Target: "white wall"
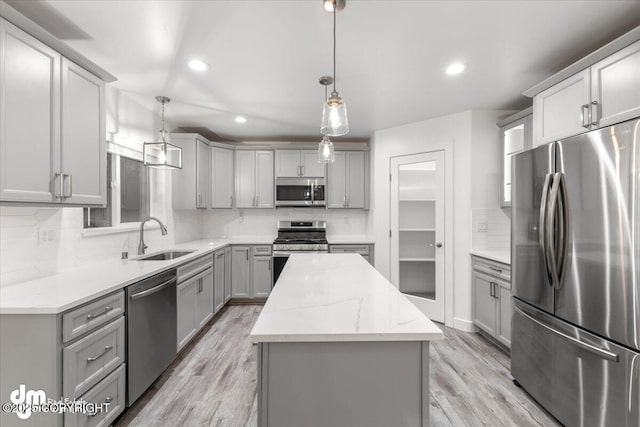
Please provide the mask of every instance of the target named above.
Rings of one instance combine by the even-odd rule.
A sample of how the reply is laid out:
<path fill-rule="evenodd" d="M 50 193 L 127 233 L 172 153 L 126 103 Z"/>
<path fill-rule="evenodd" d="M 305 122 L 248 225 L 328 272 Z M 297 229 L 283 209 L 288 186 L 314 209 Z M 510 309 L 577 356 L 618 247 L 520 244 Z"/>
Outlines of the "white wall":
<path fill-rule="evenodd" d="M 375 266 L 385 277 L 390 278 L 390 241 L 388 233 L 390 226 L 390 195 L 389 178 L 391 157 L 445 149 L 445 159 L 447 179 L 446 196 L 449 206 L 445 207 L 445 226 L 446 230 L 445 251 L 447 261 L 445 283 L 446 324 L 466 330 L 472 329 L 471 312 L 470 250 L 471 246 L 471 209 L 476 205 L 484 207 L 498 206 L 498 187 L 491 175 L 497 175 L 498 149 L 498 129 L 495 124 L 498 117 L 504 116 L 504 112 L 488 111 L 468 111 L 383 130 L 376 131 L 371 140 L 371 172 L 372 194 L 371 208 L 368 221 L 368 231 L 376 240 Z"/>
<path fill-rule="evenodd" d="M 203 238 L 226 237 L 261 236 L 277 236 L 277 220 L 327 220 L 327 234 L 329 239 L 334 236 L 352 236 L 363 237 L 367 231 L 367 221 L 368 213 L 362 210 L 352 209 L 331 209 L 327 210 L 312 208 L 280 208 L 264 210 L 259 209 L 231 210 L 214 210 L 205 212 L 203 220 Z"/>
<path fill-rule="evenodd" d="M 123 250 L 135 255 L 138 241 L 138 232 L 133 232 L 89 237 L 83 236 L 83 213 L 81 208 L 4 207 L 0 207 L 0 285 L 4 286 L 33 278 L 46 276 L 79 265 L 85 265 L 107 259 L 118 259 Z M 117 142 L 135 149 L 141 149 L 143 141 L 155 138 L 160 125 L 160 115 L 139 105 L 124 93 L 109 87 L 106 92 L 107 114 L 107 132 L 114 133 Z M 169 231 L 168 236 L 161 236 L 157 229 L 147 231 L 145 238 L 151 250 L 157 247 L 200 238 L 202 228 L 201 213 L 190 211 L 173 212 L 170 207 L 171 193 L 170 171 L 152 171 L 152 213 L 165 222 Z M 45 235 L 46 241 L 40 238 L 41 233 Z"/>

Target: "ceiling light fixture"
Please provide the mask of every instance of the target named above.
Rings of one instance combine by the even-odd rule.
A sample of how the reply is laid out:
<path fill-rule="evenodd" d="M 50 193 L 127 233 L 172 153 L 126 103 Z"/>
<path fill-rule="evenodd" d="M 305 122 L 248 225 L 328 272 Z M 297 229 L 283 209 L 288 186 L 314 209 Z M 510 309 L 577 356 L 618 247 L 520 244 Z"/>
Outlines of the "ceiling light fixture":
<path fill-rule="evenodd" d="M 328 12 L 333 12 L 334 8 L 339 12 L 340 11 L 344 9 L 346 1 L 344 0 L 323 0 L 323 5 L 324 9 Z M 334 5 L 335 2 L 335 7 Z"/>
<path fill-rule="evenodd" d="M 236 116 L 235 118 L 235 122 L 238 123 L 243 124 L 247 122 L 247 118 L 246 118 L 242 116 Z"/>
<path fill-rule="evenodd" d="M 208 64 L 198 59 L 192 59 L 187 62 L 187 64 L 191 70 L 202 72 L 207 70 L 211 67 Z"/>
<path fill-rule="evenodd" d="M 328 136 L 324 135 L 318 146 L 318 163 L 331 163 L 335 162 L 334 146 Z M 330 76 L 323 76 L 319 78 L 319 83 L 324 86 L 325 90 L 324 99 L 326 102 L 327 98 L 327 86 L 331 84 L 335 80 Z"/>
<path fill-rule="evenodd" d="M 330 97 L 325 101 L 323 109 L 323 114 L 321 126 L 321 134 L 328 136 L 339 136 L 347 134 L 349 130 L 346 105 L 340 97 L 336 89 L 336 14 L 339 9 L 337 0 L 332 1 L 333 8 L 331 12 L 333 15 L 333 90 Z M 345 5 L 347 0 L 342 0 L 342 9 Z M 322 0 L 325 5 L 327 0 Z"/>
<path fill-rule="evenodd" d="M 145 142 L 143 145 L 143 164 L 148 167 L 163 169 L 182 169 L 182 149 L 174 145 L 170 144 L 169 132 L 165 128 L 165 104 L 170 102 L 170 98 L 163 96 L 156 96 L 156 100 L 162 105 L 162 111 L 161 115 L 162 121 L 162 128 L 159 132 L 159 142 Z"/>
<path fill-rule="evenodd" d="M 462 63 L 458 62 L 457 62 L 450 64 L 446 69 L 446 74 L 451 76 L 460 74 L 465 71 L 466 67 L 466 65 Z"/>

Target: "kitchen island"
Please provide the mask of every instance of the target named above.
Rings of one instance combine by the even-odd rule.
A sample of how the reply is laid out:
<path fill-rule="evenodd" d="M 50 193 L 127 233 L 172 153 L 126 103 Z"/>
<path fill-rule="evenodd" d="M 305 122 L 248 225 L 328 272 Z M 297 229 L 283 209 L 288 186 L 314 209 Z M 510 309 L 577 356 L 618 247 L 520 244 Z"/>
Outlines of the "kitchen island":
<path fill-rule="evenodd" d="M 250 338 L 258 347 L 258 423 L 259 427 L 276 426 L 418 426 L 429 426 L 429 341 L 443 339 L 442 331 L 358 254 L 296 254 L 291 256 L 250 334 Z"/>

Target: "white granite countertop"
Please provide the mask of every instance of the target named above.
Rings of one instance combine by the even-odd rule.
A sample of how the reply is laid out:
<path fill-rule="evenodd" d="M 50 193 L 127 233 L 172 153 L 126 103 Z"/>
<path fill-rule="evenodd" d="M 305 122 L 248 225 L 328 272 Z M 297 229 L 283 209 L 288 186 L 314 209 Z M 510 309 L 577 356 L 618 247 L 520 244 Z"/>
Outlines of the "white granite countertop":
<path fill-rule="evenodd" d="M 509 265 L 511 264 L 511 256 L 510 251 L 506 250 L 495 250 L 479 249 L 475 249 L 470 251 L 471 254 L 477 256 Z"/>
<path fill-rule="evenodd" d="M 429 341 L 443 339 L 443 332 L 388 281 L 358 254 L 296 254 L 291 255 L 269 297 L 250 335 L 252 342 L 325 342 L 348 341 Z"/>
<path fill-rule="evenodd" d="M 174 260 L 160 261 L 136 261 L 134 257 L 128 260 L 111 260 L 59 273 L 54 275 L 14 284 L 0 288 L 0 314 L 58 314 L 127 286 L 133 283 L 217 250 L 231 244 L 272 244 L 274 236 L 257 236 L 232 239 L 201 240 L 172 245 L 162 249 L 194 250 L 194 252 Z M 153 249 L 147 255 L 161 251 Z"/>
<path fill-rule="evenodd" d="M 355 235 L 353 236 L 327 236 L 327 240 L 330 245 L 333 244 L 374 244 L 375 242 L 372 237 Z"/>

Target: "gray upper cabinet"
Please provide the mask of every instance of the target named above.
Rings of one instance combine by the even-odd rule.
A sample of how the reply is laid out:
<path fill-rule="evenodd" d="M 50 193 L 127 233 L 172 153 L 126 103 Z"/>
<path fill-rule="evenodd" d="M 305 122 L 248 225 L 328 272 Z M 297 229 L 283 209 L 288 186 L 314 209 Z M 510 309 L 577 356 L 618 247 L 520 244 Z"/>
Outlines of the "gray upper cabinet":
<path fill-rule="evenodd" d="M 82 68 L 64 58 L 55 51 L 5 20 L 0 18 L 0 202 L 27 202 L 90 206 L 103 205 L 106 201 L 106 159 L 104 91 L 104 82 Z"/>
<path fill-rule="evenodd" d="M 83 205 L 100 205 L 106 202 L 106 141 L 104 87 L 104 82 L 97 77 L 65 58 L 62 58 L 62 84 L 61 88 L 62 106 L 61 153 L 61 169 L 64 175 L 62 185 L 65 198 L 64 202 Z"/>
<path fill-rule="evenodd" d="M 236 200 L 235 204 L 237 208 L 274 208 L 274 155 L 273 151 L 260 150 L 237 150 L 235 154 L 235 188 Z"/>
<path fill-rule="evenodd" d="M 640 42 L 636 42 L 534 96 L 534 117 L 533 140 L 535 146 L 561 139 L 620 122 L 640 115 Z"/>
<path fill-rule="evenodd" d="M 210 147 L 211 157 L 211 208 L 233 208 L 233 150 L 216 147 Z"/>
<path fill-rule="evenodd" d="M 329 164 L 328 171 L 327 190 L 328 208 L 357 208 L 364 209 L 368 208 L 368 176 L 367 153 L 363 151 L 335 151 L 335 162 Z"/>
<path fill-rule="evenodd" d="M 325 165 L 318 162 L 318 155 L 316 150 L 276 150 L 275 154 L 276 172 L 276 177 L 281 178 L 290 178 L 307 177 L 320 178 L 325 177 Z"/>
<path fill-rule="evenodd" d="M 172 205 L 173 209 L 207 209 L 210 205 L 210 198 L 211 194 L 210 187 L 210 156 L 208 141 L 201 136 L 196 134 L 171 134 L 171 143 L 182 148 L 182 169 L 173 171 L 171 176 L 172 186 Z"/>
<path fill-rule="evenodd" d="M 530 108 L 505 119 L 497 124 L 500 128 L 501 150 L 500 165 L 501 163 L 500 198 L 500 203 L 501 207 L 511 207 L 511 186 L 512 164 L 512 157 L 518 153 L 531 148 L 532 144 L 532 108 Z"/>

